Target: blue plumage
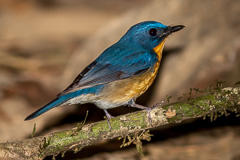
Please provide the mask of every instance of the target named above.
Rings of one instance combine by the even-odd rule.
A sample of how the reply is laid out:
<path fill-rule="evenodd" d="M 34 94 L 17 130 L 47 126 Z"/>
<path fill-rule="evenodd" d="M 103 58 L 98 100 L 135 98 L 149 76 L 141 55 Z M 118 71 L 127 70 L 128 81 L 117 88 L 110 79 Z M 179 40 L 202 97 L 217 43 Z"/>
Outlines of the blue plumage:
<path fill-rule="evenodd" d="M 84 69 L 64 91 L 57 95 L 57 98 L 43 107 L 36 111 L 25 119 L 26 120 L 32 119 L 55 107 L 65 104 L 88 103 L 93 103 L 104 110 L 109 120 L 112 116 L 106 110 L 123 105 L 128 105 L 142 109 L 147 107 L 136 104 L 135 103 L 136 98 L 142 94 L 151 84 L 156 76 L 158 67 L 159 67 L 161 53 L 155 53 L 162 51 L 163 45 L 167 36 L 176 31 L 180 30 L 185 26 L 166 26 L 158 22 L 152 21 L 148 21 L 139 23 L 131 27 L 119 41 L 107 49 L 94 61 Z"/>

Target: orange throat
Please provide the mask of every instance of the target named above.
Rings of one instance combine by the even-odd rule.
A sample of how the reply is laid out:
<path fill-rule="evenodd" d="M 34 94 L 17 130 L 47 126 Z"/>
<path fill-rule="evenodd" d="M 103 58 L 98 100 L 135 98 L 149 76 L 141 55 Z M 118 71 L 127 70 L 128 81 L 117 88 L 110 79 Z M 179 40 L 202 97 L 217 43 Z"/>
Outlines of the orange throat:
<path fill-rule="evenodd" d="M 166 39 L 164 39 L 161 43 L 154 48 L 153 49 L 156 54 L 157 54 L 159 62 L 161 60 L 162 54 L 162 53 Z"/>

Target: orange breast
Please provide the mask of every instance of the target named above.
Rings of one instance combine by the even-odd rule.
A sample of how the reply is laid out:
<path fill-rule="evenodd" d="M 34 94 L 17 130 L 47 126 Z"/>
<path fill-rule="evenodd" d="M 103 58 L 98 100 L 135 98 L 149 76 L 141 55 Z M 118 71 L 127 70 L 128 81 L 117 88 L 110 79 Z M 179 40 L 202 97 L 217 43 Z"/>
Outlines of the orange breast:
<path fill-rule="evenodd" d="M 164 46 L 165 40 L 153 49 L 154 51 L 158 56 L 158 60 L 156 64 L 154 65 L 153 70 L 150 70 L 138 76 L 122 80 L 116 81 L 110 83 L 102 90 L 101 95 L 100 97 L 106 101 L 108 101 L 114 103 L 119 103 L 128 101 L 131 99 L 135 99 L 145 92 L 153 82 L 156 77 L 160 63 L 162 55 L 162 51 Z"/>

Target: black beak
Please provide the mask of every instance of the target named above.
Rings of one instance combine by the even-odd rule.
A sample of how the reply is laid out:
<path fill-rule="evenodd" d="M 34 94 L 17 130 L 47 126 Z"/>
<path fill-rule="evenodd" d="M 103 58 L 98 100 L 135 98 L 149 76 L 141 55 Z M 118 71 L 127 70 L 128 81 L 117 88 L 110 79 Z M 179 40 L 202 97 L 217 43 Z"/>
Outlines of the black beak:
<path fill-rule="evenodd" d="M 171 34 L 180 30 L 184 28 L 186 26 L 182 25 L 177 25 L 175 26 L 168 26 L 164 31 L 164 33 L 159 37 L 165 38 Z"/>
<path fill-rule="evenodd" d="M 170 34 L 174 32 L 176 32 L 184 28 L 186 26 L 182 25 L 178 25 L 174 26 L 168 26 L 168 30 L 167 28 L 168 32 L 170 32 Z"/>

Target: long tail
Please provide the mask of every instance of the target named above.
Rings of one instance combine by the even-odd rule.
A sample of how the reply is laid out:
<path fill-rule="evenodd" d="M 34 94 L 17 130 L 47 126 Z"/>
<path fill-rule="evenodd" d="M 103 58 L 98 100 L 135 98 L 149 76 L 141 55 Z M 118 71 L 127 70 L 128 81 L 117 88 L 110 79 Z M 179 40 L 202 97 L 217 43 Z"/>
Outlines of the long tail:
<path fill-rule="evenodd" d="M 33 119 L 48 111 L 53 108 L 58 106 L 62 104 L 70 99 L 74 98 L 75 96 L 76 98 L 76 94 L 73 93 L 69 93 L 71 94 L 68 94 L 58 97 L 44 106 L 34 112 L 25 118 L 25 122 L 27 120 L 29 120 Z"/>

